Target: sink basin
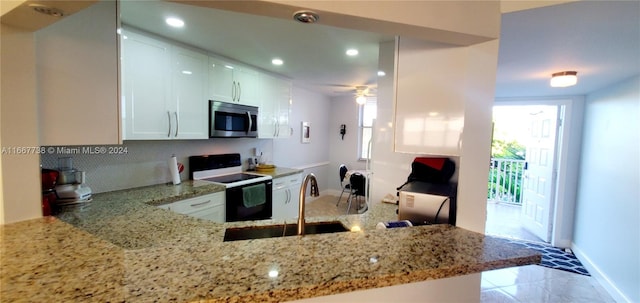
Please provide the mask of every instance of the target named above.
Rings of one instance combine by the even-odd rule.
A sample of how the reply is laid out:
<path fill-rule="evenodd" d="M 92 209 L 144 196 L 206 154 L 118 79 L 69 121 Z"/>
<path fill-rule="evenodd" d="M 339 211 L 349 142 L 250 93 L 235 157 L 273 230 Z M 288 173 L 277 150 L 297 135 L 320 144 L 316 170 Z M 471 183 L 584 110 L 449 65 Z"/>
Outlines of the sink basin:
<path fill-rule="evenodd" d="M 225 230 L 224 241 L 231 241 L 266 238 L 289 236 L 297 235 L 297 224 L 279 224 L 277 225 L 261 226 L 234 228 L 229 228 Z M 306 223 L 305 228 L 305 234 L 316 234 L 342 232 L 349 231 L 341 222 L 337 221 L 328 222 Z"/>

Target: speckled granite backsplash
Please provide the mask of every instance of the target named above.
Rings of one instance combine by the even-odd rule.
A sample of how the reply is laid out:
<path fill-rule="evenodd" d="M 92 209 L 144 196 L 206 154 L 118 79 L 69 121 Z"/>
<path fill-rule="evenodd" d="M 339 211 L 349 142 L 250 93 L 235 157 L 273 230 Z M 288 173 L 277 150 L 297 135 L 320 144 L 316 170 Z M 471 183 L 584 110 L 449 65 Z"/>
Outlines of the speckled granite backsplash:
<path fill-rule="evenodd" d="M 76 154 L 70 153 L 57 153 L 64 150 L 68 147 L 54 147 L 56 152 L 43 154 L 41 158 L 42 168 L 58 168 L 58 158 L 65 157 L 73 157 L 74 167 L 79 170 L 86 171 L 86 183 L 94 193 L 98 193 L 171 182 L 167 161 L 171 156 L 175 154 L 179 162 L 185 164 L 185 169 L 181 176 L 182 180 L 188 180 L 188 157 L 194 155 L 209 154 L 240 153 L 243 160 L 251 155 L 252 148 L 258 147 L 266 154 L 272 154 L 272 140 L 261 140 L 249 138 L 218 138 L 209 140 L 139 141 L 126 141 L 120 146 L 103 146 L 107 148 L 106 153 L 87 153 L 82 151 L 82 147 L 69 145 L 68 150 L 73 151 L 79 148 L 80 152 Z"/>

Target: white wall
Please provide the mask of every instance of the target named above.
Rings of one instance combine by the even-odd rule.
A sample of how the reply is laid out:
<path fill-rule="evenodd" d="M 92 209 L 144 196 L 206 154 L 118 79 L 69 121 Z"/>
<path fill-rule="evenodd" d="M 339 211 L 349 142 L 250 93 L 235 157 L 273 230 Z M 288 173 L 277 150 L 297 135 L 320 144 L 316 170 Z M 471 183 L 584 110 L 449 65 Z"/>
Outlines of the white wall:
<path fill-rule="evenodd" d="M 2 24 L 0 29 L 2 38 L 1 47 L 1 67 L 0 113 L 1 117 L 0 133 L 2 148 L 23 147 L 38 147 L 38 128 L 36 90 L 35 43 L 33 33 L 25 31 Z M 4 224 L 40 217 L 42 215 L 41 204 L 39 161 L 39 156 L 32 152 L 25 154 L 16 154 L 2 152 L 2 212 Z"/>
<path fill-rule="evenodd" d="M 327 130 L 329 129 L 330 105 L 330 99 L 321 94 L 313 92 L 294 86 L 292 93 L 292 101 L 290 119 L 290 124 L 293 129 L 293 133 L 290 138 L 273 140 L 273 159 L 275 164 L 288 167 L 299 168 L 305 169 L 305 173 L 314 173 L 318 179 L 318 183 L 321 192 L 328 188 L 328 181 L 330 133 Z M 301 144 L 301 123 L 304 121 L 310 123 L 310 143 Z"/>
<path fill-rule="evenodd" d="M 329 143 L 330 147 L 329 156 L 330 161 L 329 188 L 337 191 L 341 191 L 339 180 L 338 168 L 340 164 L 344 164 L 350 169 L 365 169 L 365 161 L 359 161 L 358 153 L 359 121 L 359 107 L 352 95 L 336 97 L 331 99 L 331 114 L 329 126 L 327 130 L 329 137 Z M 341 123 L 346 125 L 346 133 L 343 140 L 339 132 Z"/>
<path fill-rule="evenodd" d="M 638 224 L 640 217 L 640 77 L 635 77 L 586 96 L 585 114 L 575 219 L 573 247 L 579 258 L 613 295 L 615 299 L 640 303 L 640 229 Z"/>

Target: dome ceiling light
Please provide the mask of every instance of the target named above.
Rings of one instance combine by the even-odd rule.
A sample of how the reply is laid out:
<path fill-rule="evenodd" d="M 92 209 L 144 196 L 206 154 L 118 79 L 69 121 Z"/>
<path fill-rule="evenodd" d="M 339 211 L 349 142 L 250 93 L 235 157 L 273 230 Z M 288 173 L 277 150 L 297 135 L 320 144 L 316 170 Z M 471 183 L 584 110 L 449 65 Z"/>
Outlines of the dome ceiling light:
<path fill-rule="evenodd" d="M 567 87 L 575 85 L 577 82 L 577 72 L 575 71 L 565 71 L 561 72 L 553 73 L 550 82 L 550 86 L 553 87 Z"/>

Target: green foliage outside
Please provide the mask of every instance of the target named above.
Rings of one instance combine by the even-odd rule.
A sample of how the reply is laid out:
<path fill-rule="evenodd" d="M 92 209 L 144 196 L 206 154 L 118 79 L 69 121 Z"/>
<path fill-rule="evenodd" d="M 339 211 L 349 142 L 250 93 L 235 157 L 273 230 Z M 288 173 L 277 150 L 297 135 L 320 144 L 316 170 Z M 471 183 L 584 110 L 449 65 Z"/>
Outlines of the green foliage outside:
<path fill-rule="evenodd" d="M 492 163 L 490 170 L 488 184 L 488 194 L 487 198 L 496 197 L 499 201 L 501 196 L 506 200 L 515 201 L 515 203 L 521 203 L 520 199 L 521 195 L 524 162 L 514 162 L 506 161 L 499 163 Z M 517 142 L 514 141 L 506 142 L 502 140 L 493 140 L 492 145 L 492 159 L 503 159 L 524 160 L 526 148 Z M 514 199 L 508 199 L 512 197 Z"/>
<path fill-rule="evenodd" d="M 524 160 L 525 158 L 526 147 L 522 145 L 515 141 L 506 142 L 501 140 L 494 139 L 492 143 L 492 158 L 501 159 L 509 159 Z"/>

